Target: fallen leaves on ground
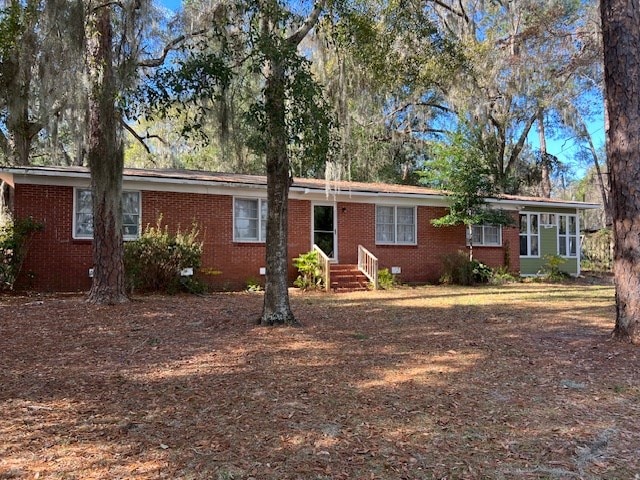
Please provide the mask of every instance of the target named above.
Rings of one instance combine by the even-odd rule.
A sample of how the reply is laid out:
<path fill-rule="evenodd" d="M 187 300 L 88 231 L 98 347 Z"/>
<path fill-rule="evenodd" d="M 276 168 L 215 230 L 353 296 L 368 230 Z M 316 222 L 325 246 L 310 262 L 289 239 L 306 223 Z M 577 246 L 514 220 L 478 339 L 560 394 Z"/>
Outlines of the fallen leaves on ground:
<path fill-rule="evenodd" d="M 465 288 L 434 286 L 342 294 L 292 293 L 292 307 L 303 328 L 270 328 L 255 326 L 263 302 L 260 293 L 225 293 L 200 296 L 142 296 L 123 306 L 99 307 L 86 304 L 81 296 L 0 296 L 0 479 L 322 479 L 631 478 L 640 473 L 640 388 L 638 348 L 608 339 L 614 322 L 613 288 L 608 285 L 548 285 L 531 283 L 491 287 Z"/>

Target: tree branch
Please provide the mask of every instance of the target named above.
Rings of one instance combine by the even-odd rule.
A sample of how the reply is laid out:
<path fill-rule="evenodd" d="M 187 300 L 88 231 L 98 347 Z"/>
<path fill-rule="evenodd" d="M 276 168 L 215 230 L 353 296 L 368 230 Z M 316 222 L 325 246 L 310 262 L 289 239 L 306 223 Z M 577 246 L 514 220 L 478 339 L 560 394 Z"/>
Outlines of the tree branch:
<path fill-rule="evenodd" d="M 125 10 L 125 8 L 121 1 L 111 1 L 103 4 L 98 5 L 92 9 L 91 8 L 91 13 L 96 13 L 98 10 L 112 6 L 116 6 L 123 10 Z"/>
<path fill-rule="evenodd" d="M 512 151 L 506 167 L 506 171 L 509 171 L 512 167 L 524 146 L 527 137 L 530 130 L 537 118 L 537 113 L 531 116 L 527 122 L 517 142 Z"/>
<path fill-rule="evenodd" d="M 123 120 L 121 118 L 120 122 L 125 129 L 142 145 L 148 154 L 152 154 L 152 153 L 149 147 L 144 140 L 152 139 L 156 139 L 165 145 L 168 143 L 158 135 L 150 135 L 148 134 L 144 137 L 140 136 L 134 129 Z"/>
<path fill-rule="evenodd" d="M 187 40 L 206 33 L 208 29 L 202 29 L 188 34 L 184 34 L 177 37 L 166 44 L 160 57 L 144 60 L 137 63 L 137 67 L 159 67 L 164 63 L 169 52 L 178 48 L 183 42 Z"/>
<path fill-rule="evenodd" d="M 289 45 L 293 46 L 297 46 L 304 38 L 315 25 L 318 21 L 319 17 L 323 10 L 325 5 L 325 0 L 319 0 L 314 6 L 313 10 L 298 30 L 289 36 L 286 40 Z"/>
<path fill-rule="evenodd" d="M 467 17 L 465 12 L 460 12 L 455 9 L 450 5 L 441 0 L 432 0 L 435 4 L 447 10 L 451 13 L 455 15 L 464 19 L 468 22 L 468 17 Z"/>

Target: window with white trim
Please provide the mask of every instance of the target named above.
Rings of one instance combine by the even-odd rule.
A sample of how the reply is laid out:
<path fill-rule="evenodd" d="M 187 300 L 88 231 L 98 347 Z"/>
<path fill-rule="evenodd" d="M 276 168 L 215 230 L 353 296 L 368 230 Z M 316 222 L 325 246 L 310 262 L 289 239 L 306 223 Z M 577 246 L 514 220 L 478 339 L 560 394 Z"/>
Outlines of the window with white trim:
<path fill-rule="evenodd" d="M 233 217 L 234 225 L 234 241 L 243 242 L 266 242 L 267 207 L 267 203 L 266 199 L 250 198 L 234 198 L 234 213 Z"/>
<path fill-rule="evenodd" d="M 415 207 L 392 206 L 376 206 L 376 244 L 399 244 L 416 245 L 416 211 Z"/>
<path fill-rule="evenodd" d="M 577 215 L 566 215 L 558 214 L 558 255 L 566 257 L 577 257 L 578 251 L 578 230 Z"/>
<path fill-rule="evenodd" d="M 472 234 L 473 246 L 502 246 L 502 236 L 501 238 L 502 229 L 500 225 L 481 225 L 472 225 Z"/>
<path fill-rule="evenodd" d="M 525 257 L 540 257 L 539 245 L 540 241 L 539 228 L 539 213 L 521 213 L 519 217 L 520 227 L 520 256 Z"/>
<path fill-rule="evenodd" d="M 94 226 L 93 221 L 92 193 L 90 189 L 84 189 L 76 188 L 74 195 L 74 216 L 73 237 L 79 239 L 92 239 Z M 137 191 L 122 191 L 122 213 L 123 239 L 128 240 L 137 239 L 140 234 L 141 206 L 141 194 Z"/>

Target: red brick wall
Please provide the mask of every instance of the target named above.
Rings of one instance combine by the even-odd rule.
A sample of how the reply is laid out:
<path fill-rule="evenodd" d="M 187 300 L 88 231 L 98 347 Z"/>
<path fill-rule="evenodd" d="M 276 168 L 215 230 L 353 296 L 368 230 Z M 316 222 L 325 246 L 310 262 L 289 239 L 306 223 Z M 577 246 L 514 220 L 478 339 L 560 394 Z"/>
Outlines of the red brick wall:
<path fill-rule="evenodd" d="M 64 291 L 87 290 L 91 286 L 88 271 L 92 264 L 91 242 L 86 240 L 72 240 L 73 188 L 69 187 L 18 184 L 15 188 L 14 204 L 15 214 L 19 219 L 30 216 L 44 223 L 44 229 L 33 236 L 17 287 L 42 291 Z"/>
<path fill-rule="evenodd" d="M 243 289 L 250 278 L 263 280 L 258 270 L 265 265 L 265 244 L 233 242 L 232 196 L 151 191 L 142 191 L 142 226 L 155 225 L 159 216 L 172 232 L 178 229 L 190 230 L 194 219 L 200 231 L 200 238 L 204 243 L 203 268 L 221 271 L 219 275 L 205 275 L 201 277 L 217 289 Z M 18 184 L 15 191 L 15 212 L 18 217 L 30 216 L 45 223 L 44 230 L 34 235 L 18 287 L 46 291 L 65 291 L 88 290 L 90 286 L 88 270 L 92 265 L 90 240 L 72 240 L 73 188 Z M 441 274 L 442 256 L 466 248 L 464 227 L 435 228 L 429 221 L 446 213 L 444 208 L 418 207 L 418 246 L 375 245 L 375 205 L 343 202 L 337 205 L 338 230 L 338 256 L 340 263 L 357 263 L 357 248 L 360 243 L 379 258 L 380 268 L 399 266 L 403 269 L 399 279 L 405 282 L 420 282 L 437 281 Z M 289 200 L 289 275 L 291 282 L 297 275 L 292 263 L 294 257 L 311 249 L 311 202 L 303 200 Z M 476 247 L 473 252 L 477 258 L 493 267 L 503 264 L 507 245 L 510 250 L 511 269 L 517 272 L 519 268 L 518 244 L 519 240 L 517 228 L 503 228 L 503 247 Z"/>
<path fill-rule="evenodd" d="M 220 275 L 204 275 L 200 277 L 217 289 L 243 289 L 250 277 L 262 281 L 258 270 L 265 265 L 265 248 L 263 243 L 234 243 L 232 228 L 232 197 L 228 196 L 151 191 L 142 191 L 142 226 L 154 225 L 162 214 L 162 224 L 168 226 L 173 233 L 179 228 L 185 231 L 190 230 L 193 222 L 197 223 L 203 243 L 203 268 L 221 271 Z M 91 287 L 88 271 L 92 264 L 91 241 L 72 239 L 73 188 L 18 184 L 15 191 L 15 212 L 18 217 L 30 216 L 45 223 L 45 229 L 34 236 L 23 270 L 18 287 L 46 291 L 68 291 L 87 290 Z M 295 278 L 296 272 L 292 262 L 293 258 L 310 249 L 310 202 L 293 200 L 289 204 L 290 213 L 289 272 L 291 281 Z"/>
<path fill-rule="evenodd" d="M 250 277 L 263 282 L 264 278 L 259 273 L 260 267 L 265 267 L 265 243 L 233 242 L 233 197 L 220 195 L 175 193 L 171 192 L 143 191 L 142 200 L 143 225 L 154 224 L 162 214 L 162 223 L 168 225 L 173 232 L 178 228 L 189 230 L 193 222 L 197 223 L 204 246 L 203 251 L 203 269 L 212 269 L 222 273 L 215 275 L 202 275 L 201 278 L 218 290 L 235 290 L 245 288 Z M 310 249 L 310 203 L 306 201 L 289 200 L 289 276 L 291 281 L 295 278 L 296 272 L 293 266 L 293 258 Z"/>
<path fill-rule="evenodd" d="M 418 237 L 417 245 L 375 245 L 375 204 L 338 203 L 338 246 L 340 263 L 357 263 L 357 246 L 361 244 L 379 258 L 379 268 L 401 267 L 400 281 L 413 283 L 438 281 L 442 273 L 442 256 L 461 250 L 466 250 L 466 236 L 464 226 L 448 227 L 436 227 L 431 224 L 431 220 L 443 216 L 447 210 L 439 207 L 418 207 L 417 217 Z M 517 272 L 519 268 L 518 244 L 519 238 L 517 228 L 503 228 L 503 247 L 475 247 L 474 252 L 475 257 L 493 267 L 503 265 L 505 247 L 510 250 L 511 268 Z"/>

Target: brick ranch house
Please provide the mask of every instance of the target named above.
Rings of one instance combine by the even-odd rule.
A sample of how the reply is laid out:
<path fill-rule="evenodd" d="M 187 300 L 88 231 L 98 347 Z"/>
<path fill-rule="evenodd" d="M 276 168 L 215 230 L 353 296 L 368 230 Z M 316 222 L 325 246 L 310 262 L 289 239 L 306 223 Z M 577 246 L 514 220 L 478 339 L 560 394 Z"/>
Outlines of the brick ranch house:
<path fill-rule="evenodd" d="M 335 264 L 357 264 L 359 246 L 363 246 L 378 258 L 378 266 L 397 272 L 402 283 L 436 282 L 442 274 L 442 256 L 467 248 L 465 227 L 433 227 L 431 220 L 446 214 L 447 198 L 441 191 L 411 186 L 346 182 L 327 183 L 323 180 L 295 178 L 290 190 L 289 211 L 289 233 L 290 281 L 298 275 L 291 260 L 318 244 Z M 125 240 L 135 239 L 148 224 L 155 225 L 160 216 L 169 229 L 190 229 L 193 222 L 197 223 L 203 243 L 203 268 L 219 271 L 219 275 L 202 277 L 215 289 L 243 289 L 250 279 L 259 279 L 264 275 L 266 215 L 266 177 L 258 176 L 188 171 L 125 169 L 123 181 L 123 221 Z M 73 167 L 0 167 L 0 179 L 5 182 L 5 201 L 16 218 L 31 217 L 44 223 L 44 229 L 34 235 L 17 287 L 45 291 L 86 291 L 90 286 L 92 227 L 90 176 L 87 168 Z M 512 272 L 533 276 L 543 264 L 545 254 L 558 254 L 568 259 L 563 267 L 571 274 L 579 275 L 580 233 L 580 211 L 597 205 L 562 200 L 512 196 L 488 199 L 489 205 L 512 212 L 516 225 L 505 227 L 485 225 L 474 226 L 474 257 L 492 267 L 507 265 Z"/>

